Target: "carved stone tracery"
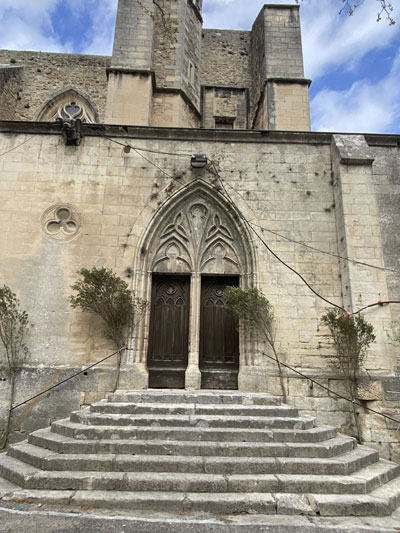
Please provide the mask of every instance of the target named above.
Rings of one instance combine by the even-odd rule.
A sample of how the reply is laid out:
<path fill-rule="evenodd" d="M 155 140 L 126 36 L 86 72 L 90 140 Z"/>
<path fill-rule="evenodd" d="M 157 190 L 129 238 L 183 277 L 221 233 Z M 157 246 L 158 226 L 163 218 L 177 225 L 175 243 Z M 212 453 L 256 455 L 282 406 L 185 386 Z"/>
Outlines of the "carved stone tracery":
<path fill-rule="evenodd" d="M 75 207 L 69 204 L 56 204 L 47 209 L 42 216 L 42 228 L 46 237 L 53 241 L 60 242 L 68 242 L 78 235 L 81 223 L 81 216 Z"/>
<path fill-rule="evenodd" d="M 71 121 L 79 119 L 82 123 L 94 123 L 98 122 L 98 114 L 94 106 L 88 99 L 73 88 L 69 87 L 59 92 L 44 104 L 38 115 L 38 121 L 54 121 L 58 120 L 67 121 L 65 120 Z"/>
<path fill-rule="evenodd" d="M 187 204 L 176 213 L 171 221 L 167 222 L 160 234 L 156 247 L 152 264 L 152 272 L 180 272 L 184 273 L 199 272 L 213 274 L 239 274 L 241 270 L 241 250 L 238 250 L 238 243 L 239 239 L 235 239 L 236 229 L 230 225 L 228 219 L 221 214 L 216 207 L 204 200 L 197 200 L 193 203 Z"/>

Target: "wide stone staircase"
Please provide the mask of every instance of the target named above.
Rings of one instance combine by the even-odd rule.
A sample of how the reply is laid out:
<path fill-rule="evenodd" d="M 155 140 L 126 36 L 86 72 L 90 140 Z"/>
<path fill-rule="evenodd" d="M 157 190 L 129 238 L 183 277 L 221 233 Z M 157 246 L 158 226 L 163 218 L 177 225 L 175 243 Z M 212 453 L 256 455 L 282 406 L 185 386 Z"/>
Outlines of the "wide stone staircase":
<path fill-rule="evenodd" d="M 0 455 L 0 476 L 19 487 L 3 497 L 3 501 L 37 503 L 83 508 L 137 512 L 167 512 L 186 516 L 254 514 L 259 515 L 379 516 L 390 515 L 400 504 L 400 465 L 380 459 L 376 451 L 357 445 L 353 438 L 339 434 L 331 427 L 315 426 L 313 417 L 299 416 L 297 409 L 281 404 L 278 399 L 266 395 L 207 391 L 119 391 L 85 409 L 72 413 L 69 419 L 54 422 L 51 427 L 33 432 L 26 441 L 11 446 L 6 454 Z"/>

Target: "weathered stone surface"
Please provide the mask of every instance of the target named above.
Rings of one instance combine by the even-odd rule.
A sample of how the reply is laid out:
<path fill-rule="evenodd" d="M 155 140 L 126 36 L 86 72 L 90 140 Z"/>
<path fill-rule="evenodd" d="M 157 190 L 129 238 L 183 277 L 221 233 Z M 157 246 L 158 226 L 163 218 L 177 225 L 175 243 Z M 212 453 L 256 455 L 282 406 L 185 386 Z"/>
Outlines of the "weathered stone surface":
<path fill-rule="evenodd" d="M 104 411 L 110 406 L 114 415 L 103 421 L 103 426 L 91 426 L 91 416 L 96 416 L 96 410 L 85 409 L 81 414 L 80 423 L 65 420 L 53 423 L 51 428 L 33 432 L 28 441 L 11 447 L 8 453 L 0 455 L 0 474 L 11 482 L 2 494 L 4 502 L 18 502 L 91 507 L 98 509 L 165 512 L 178 513 L 187 518 L 203 513 L 227 516 L 234 514 L 330 516 L 355 515 L 389 515 L 400 503 L 400 466 L 378 458 L 375 452 L 363 447 L 356 448 L 353 439 L 330 433 L 329 428 L 322 428 L 320 436 L 327 440 L 312 439 L 317 429 L 268 429 L 275 442 L 259 442 L 253 435 L 264 430 L 246 428 L 245 419 L 252 425 L 254 412 L 274 414 L 279 421 L 283 412 L 293 416 L 291 408 L 286 405 L 278 406 L 268 396 L 263 403 L 260 396 L 220 393 L 211 402 L 210 393 L 183 392 L 166 395 L 164 403 L 159 393 L 144 392 L 118 393 L 92 407 Z M 201 428 L 202 432 L 215 431 L 214 440 L 206 440 L 201 432 L 175 425 L 181 415 L 176 415 L 174 407 L 191 413 L 205 411 L 201 418 L 221 421 L 224 417 L 234 420 L 236 411 L 240 426 L 241 440 L 221 440 L 218 431 L 234 431 L 234 428 Z M 163 427 L 145 426 L 136 427 L 133 414 L 129 426 L 114 423 L 120 412 L 124 418 L 126 410 L 152 416 L 155 406 L 165 419 Z M 311 431 L 311 441 L 298 442 L 300 433 L 307 435 Z M 148 431 L 147 437 L 140 440 L 134 431 Z M 184 429 L 194 432 L 188 441 Z M 168 427 L 169 418 L 174 425 Z M 279 435 L 286 439 L 280 443 Z M 293 439 L 287 438 L 292 431 Z"/>
<path fill-rule="evenodd" d="M 243 286 L 258 286 L 273 304 L 277 325 L 276 347 L 289 366 L 347 396 L 340 376 L 330 367 L 334 350 L 328 331 L 319 323 L 326 306 L 285 263 L 296 270 L 324 299 L 351 311 L 381 300 L 397 300 L 400 289 L 398 270 L 400 220 L 398 138 L 394 136 L 328 134 L 292 131 L 308 129 L 308 81 L 303 77 L 298 6 L 264 6 L 251 32 L 207 30 L 201 35 L 200 4 L 189 1 L 163 2 L 176 28 L 176 43 L 166 39 L 159 16 L 149 17 L 137 0 L 121 1 L 113 57 L 0 51 L 0 118 L 10 120 L 0 124 L 0 197 L 0 279 L 16 291 L 35 326 L 30 335 L 32 359 L 18 374 L 15 404 L 30 398 L 115 350 L 102 337 L 100 320 L 70 309 L 68 298 L 79 269 L 95 265 L 113 268 L 139 296 L 150 299 L 153 272 L 164 270 L 152 259 L 164 260 L 165 273 L 182 274 L 182 264 L 191 255 L 188 250 L 175 260 L 160 243 L 168 225 L 183 228 L 195 241 L 191 208 L 198 206 L 209 216 L 207 232 L 216 224 L 226 229 L 224 246 L 212 249 L 206 267 L 186 267 L 191 278 L 189 360 L 185 386 L 196 389 L 202 385 L 199 364 L 201 275 L 239 274 Z M 374 385 L 360 391 L 360 400 L 393 417 L 392 422 L 360 411 L 361 434 L 388 458 L 398 459 L 399 351 L 392 341 L 400 318 L 400 306 L 377 305 L 369 314 L 377 339 L 368 352 L 364 367 Z M 239 390 L 271 393 L 281 396 L 286 391 L 288 401 L 307 415 L 354 436 L 354 422 L 349 403 L 290 370 L 279 376 L 275 363 L 262 355 L 262 348 L 240 331 Z M 104 396 L 114 388 L 116 367 L 114 358 L 14 411 L 10 443 L 25 439 L 28 433 Z M 79 148 L 63 144 L 60 125 L 28 122 L 52 117 L 42 112 L 50 103 L 60 105 L 59 96 L 73 94 L 90 104 L 97 121 L 104 121 L 108 86 L 111 122 L 123 119 L 126 126 L 82 125 L 84 139 Z M 149 381 L 146 367 L 150 320 L 148 315 L 136 330 L 123 359 L 121 382 L 125 388 L 147 388 Z M 67 209 L 76 223 L 73 233 L 52 235 L 48 230 L 49 216 L 56 216 L 60 209 Z M 10 390 L 9 378 L 0 369 L 0 420 L 5 421 Z M 190 155 L 204 151 L 212 165 L 204 169 L 191 169 Z M 250 219 L 281 262 L 275 259 L 241 218 Z M 132 127 L 134 122 L 158 127 Z M 156 7 L 150 0 L 144 5 L 155 11 Z M 216 168 L 226 191 L 216 179 Z M 126 142 L 134 149 L 121 151 Z M 93 417 L 94 426 L 105 420 Z M 130 106 L 129 117 L 122 104 Z M 200 107 L 201 85 L 204 98 Z"/>

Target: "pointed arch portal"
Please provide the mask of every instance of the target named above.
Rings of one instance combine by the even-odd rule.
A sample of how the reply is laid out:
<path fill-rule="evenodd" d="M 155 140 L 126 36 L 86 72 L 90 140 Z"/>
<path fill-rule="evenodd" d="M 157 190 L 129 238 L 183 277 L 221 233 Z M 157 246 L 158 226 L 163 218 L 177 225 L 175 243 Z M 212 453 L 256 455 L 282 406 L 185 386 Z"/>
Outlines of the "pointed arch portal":
<path fill-rule="evenodd" d="M 180 388 L 237 389 L 240 364 L 240 346 L 237 320 L 224 305 L 224 289 L 230 285 L 247 287 L 253 283 L 254 259 L 249 236 L 234 206 L 230 204 L 208 183 L 200 180 L 183 188 L 168 200 L 155 215 L 142 239 L 138 260 L 139 266 L 135 293 L 151 300 L 150 315 L 142 327 L 137 350 L 137 361 L 145 364 L 148 374 L 148 386 L 152 388 Z"/>

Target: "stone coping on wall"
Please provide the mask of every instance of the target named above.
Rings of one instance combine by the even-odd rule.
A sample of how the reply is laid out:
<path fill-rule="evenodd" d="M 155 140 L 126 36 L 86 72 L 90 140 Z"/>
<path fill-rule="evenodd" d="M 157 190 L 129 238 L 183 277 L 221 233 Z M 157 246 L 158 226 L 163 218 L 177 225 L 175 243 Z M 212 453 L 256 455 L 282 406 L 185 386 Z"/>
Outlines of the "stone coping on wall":
<path fill-rule="evenodd" d="M 19 55 L 27 54 L 31 54 L 32 56 L 43 57 L 55 56 L 56 57 L 63 57 L 80 61 L 84 59 L 93 60 L 111 60 L 111 56 L 107 55 L 87 54 L 79 54 L 59 52 L 46 52 L 35 50 L 17 50 L 5 48 L 0 50 L 3 53 L 7 53 Z"/>
<path fill-rule="evenodd" d="M 228 130 L 158 127 L 97 124 L 82 124 L 82 130 L 83 136 L 93 137 L 98 136 L 108 136 L 112 137 L 144 139 L 148 140 L 183 141 L 191 140 L 196 141 L 230 142 L 249 143 L 281 143 L 304 144 L 321 144 L 326 145 L 331 143 L 333 135 L 342 135 L 346 136 L 357 135 L 364 135 L 367 144 L 371 146 L 379 146 L 396 147 L 400 146 L 400 135 L 391 134 L 343 133 L 287 131 L 253 130 Z M 58 123 L 26 121 L 0 121 L 0 133 L 21 134 L 56 135 L 61 133 L 61 127 Z"/>

